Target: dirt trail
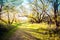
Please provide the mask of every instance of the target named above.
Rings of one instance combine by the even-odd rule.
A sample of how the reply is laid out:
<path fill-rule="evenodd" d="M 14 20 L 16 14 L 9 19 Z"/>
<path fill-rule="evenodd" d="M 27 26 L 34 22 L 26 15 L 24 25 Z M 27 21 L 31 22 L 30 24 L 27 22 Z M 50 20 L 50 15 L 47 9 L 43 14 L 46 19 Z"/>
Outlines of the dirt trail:
<path fill-rule="evenodd" d="M 10 40 L 38 40 L 38 39 L 34 37 L 30 34 L 26 32 L 21 29 L 17 29 L 9 39 Z"/>

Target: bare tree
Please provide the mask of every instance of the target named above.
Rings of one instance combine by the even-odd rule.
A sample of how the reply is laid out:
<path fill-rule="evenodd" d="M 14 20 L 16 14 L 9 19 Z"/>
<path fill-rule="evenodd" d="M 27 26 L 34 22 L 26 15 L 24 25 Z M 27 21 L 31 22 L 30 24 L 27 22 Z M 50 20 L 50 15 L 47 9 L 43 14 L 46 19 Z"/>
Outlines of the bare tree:
<path fill-rule="evenodd" d="M 56 26 L 56 29 L 58 29 L 59 25 L 57 18 L 59 17 L 57 17 L 58 15 L 58 7 L 60 4 L 60 3 L 57 3 L 60 1 L 56 0 L 47 0 L 54 5 L 52 5 L 54 9 L 54 18 Z"/>

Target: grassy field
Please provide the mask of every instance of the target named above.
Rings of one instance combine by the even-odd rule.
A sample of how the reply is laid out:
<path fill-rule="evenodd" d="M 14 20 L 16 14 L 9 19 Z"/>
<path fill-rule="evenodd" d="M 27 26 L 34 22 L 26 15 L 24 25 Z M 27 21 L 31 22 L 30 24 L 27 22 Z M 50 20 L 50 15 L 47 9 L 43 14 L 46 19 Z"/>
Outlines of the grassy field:
<path fill-rule="evenodd" d="M 8 32 L 4 33 L 4 36 L 1 36 L 1 38 L 0 38 L 1 40 L 9 40 L 11 37 L 14 37 L 17 36 L 17 39 L 16 40 L 18 39 L 18 37 L 20 38 L 19 40 L 21 39 L 20 37 L 22 37 L 23 39 L 22 40 L 35 40 L 36 39 L 36 40 L 60 40 L 60 31 L 57 33 L 54 32 L 55 25 L 53 24 L 50 26 L 50 25 L 48 25 L 47 23 L 40 23 L 40 24 L 36 24 L 36 23 L 30 24 L 30 23 L 19 23 L 19 24 L 11 24 L 15 26 L 16 27 L 9 31 Z M 19 35 L 23 35 L 19 37 Z M 25 37 L 22 37 L 22 36 L 25 36 Z M 17 30 L 18 32 L 16 32 Z M 14 36 L 15 33 L 15 36 Z M 19 35 L 16 35 L 19 34 Z M 16 34 L 16 33 L 18 33 Z M 27 36 L 27 35 L 29 35 Z M 3 38 L 4 37 L 4 39 Z M 33 37 L 31 38 L 31 37 Z M 15 39 L 13 38 L 15 40 Z M 24 38 L 26 38 L 24 39 Z"/>
<path fill-rule="evenodd" d="M 40 39 L 43 40 L 59 40 L 60 39 L 60 35 L 59 32 L 57 33 L 54 32 L 55 27 L 56 29 L 55 24 L 52 24 L 51 26 L 46 23 L 35 24 L 37 23 L 32 24 L 26 23 L 28 24 L 23 24 L 20 26 L 18 26 L 19 28 L 32 35 L 40 40 Z"/>

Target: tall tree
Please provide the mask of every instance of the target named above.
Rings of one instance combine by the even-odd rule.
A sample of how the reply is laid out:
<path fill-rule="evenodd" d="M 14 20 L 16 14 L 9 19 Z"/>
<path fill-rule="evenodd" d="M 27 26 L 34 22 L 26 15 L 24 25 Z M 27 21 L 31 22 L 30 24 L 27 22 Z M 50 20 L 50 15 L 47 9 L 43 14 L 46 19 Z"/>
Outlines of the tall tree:
<path fill-rule="evenodd" d="M 56 24 L 56 30 L 59 26 L 59 24 L 57 20 L 58 10 L 58 5 L 59 7 L 58 3 L 58 0 L 56 0 L 54 3 L 53 8 L 54 6 L 54 17 Z"/>
<path fill-rule="evenodd" d="M 0 20 L 1 20 L 2 8 L 3 4 L 3 0 L 0 0 Z"/>
<path fill-rule="evenodd" d="M 15 18 L 15 15 L 17 11 L 14 6 L 11 6 L 7 5 L 3 7 L 3 10 L 6 14 L 7 12 L 8 24 L 12 24 Z M 12 17 L 12 15 L 13 15 L 13 16 Z"/>
<path fill-rule="evenodd" d="M 54 5 L 52 5 L 54 9 L 54 18 L 56 26 L 56 29 L 58 29 L 59 25 L 57 18 L 58 14 L 58 6 L 60 5 L 59 0 L 47 0 Z"/>

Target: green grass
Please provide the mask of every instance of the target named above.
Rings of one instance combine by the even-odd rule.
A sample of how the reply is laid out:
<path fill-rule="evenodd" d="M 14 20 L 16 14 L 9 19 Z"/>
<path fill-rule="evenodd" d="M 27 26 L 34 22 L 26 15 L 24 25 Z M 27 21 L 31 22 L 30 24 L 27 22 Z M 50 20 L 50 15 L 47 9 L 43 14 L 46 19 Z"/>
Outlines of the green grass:
<path fill-rule="evenodd" d="M 42 23 L 38 24 L 36 23 L 32 24 L 28 23 L 24 23 L 26 24 L 22 24 L 22 25 L 18 27 L 22 28 L 26 28 L 37 29 L 41 28 L 45 29 L 49 27 L 51 27 L 46 23 Z M 51 28 L 55 28 L 55 25 L 53 24 L 52 23 Z"/>
<path fill-rule="evenodd" d="M 36 24 L 35 22 L 34 24 L 29 24 L 28 22 L 27 24 L 22 24 L 21 26 L 18 27 L 30 34 L 29 33 L 35 37 L 42 40 L 59 40 L 60 38 L 59 37 L 60 37 L 60 34 L 57 33 L 57 34 L 54 34 L 54 33 L 52 29 L 55 29 L 55 24 L 52 24 L 50 28 L 50 25 L 48 25 L 47 23 L 40 23 L 40 24 Z M 52 31 L 50 32 L 50 30 Z M 51 33 L 52 32 L 52 33 Z"/>
<path fill-rule="evenodd" d="M 44 40 L 59 40 L 60 38 L 59 39 L 60 35 L 60 34 L 53 34 L 55 33 L 50 34 L 49 31 L 50 30 L 55 28 L 55 24 L 52 24 L 51 27 L 46 23 L 42 23 L 38 24 L 34 23 L 35 24 L 26 23 L 22 23 L 16 24 L 17 23 L 13 24 L 12 25 L 16 26 L 14 28 L 9 31 L 4 33 L 4 35 L 3 35 L 1 40 L 6 40 L 10 39 L 8 38 L 11 37 L 14 32 L 19 28 L 26 32 L 39 39 Z M 4 38 L 5 39 L 3 39 L 3 38 Z"/>

